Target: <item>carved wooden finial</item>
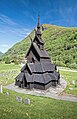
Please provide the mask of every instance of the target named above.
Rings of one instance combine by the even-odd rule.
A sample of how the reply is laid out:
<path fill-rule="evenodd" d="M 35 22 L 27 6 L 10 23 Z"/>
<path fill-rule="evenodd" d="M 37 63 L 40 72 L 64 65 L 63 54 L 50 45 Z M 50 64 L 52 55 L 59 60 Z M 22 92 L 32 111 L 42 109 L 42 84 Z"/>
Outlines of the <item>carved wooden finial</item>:
<path fill-rule="evenodd" d="M 40 11 L 38 14 L 38 23 L 37 27 L 41 26 L 40 25 Z"/>

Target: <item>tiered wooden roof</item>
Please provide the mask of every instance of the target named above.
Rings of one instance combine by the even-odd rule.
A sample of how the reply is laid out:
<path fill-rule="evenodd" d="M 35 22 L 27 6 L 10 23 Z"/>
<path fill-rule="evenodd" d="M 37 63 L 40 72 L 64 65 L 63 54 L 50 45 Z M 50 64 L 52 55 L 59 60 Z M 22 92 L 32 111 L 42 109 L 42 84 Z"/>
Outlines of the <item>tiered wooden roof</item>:
<path fill-rule="evenodd" d="M 39 21 L 39 17 L 38 19 L 37 32 L 35 29 L 35 35 L 34 39 L 33 39 L 30 47 L 26 56 L 27 60 L 27 63 L 22 67 L 21 72 L 16 78 L 16 80 L 20 80 L 22 83 L 24 79 L 25 80 L 26 80 L 27 83 L 37 83 L 35 84 L 39 83 L 41 86 L 41 84 L 45 85 L 49 83 L 54 80 L 55 81 L 59 79 L 60 77 L 59 73 L 56 72 L 56 65 L 51 63 L 51 61 L 48 54 L 45 49 L 44 47 L 44 43 L 41 36 L 42 35 L 40 29 L 41 27 Z"/>

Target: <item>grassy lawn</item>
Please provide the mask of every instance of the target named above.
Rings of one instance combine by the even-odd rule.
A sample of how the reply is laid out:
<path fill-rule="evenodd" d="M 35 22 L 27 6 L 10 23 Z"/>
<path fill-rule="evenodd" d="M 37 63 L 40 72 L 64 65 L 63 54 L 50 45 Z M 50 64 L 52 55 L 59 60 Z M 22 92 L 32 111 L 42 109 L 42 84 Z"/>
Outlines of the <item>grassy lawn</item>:
<path fill-rule="evenodd" d="M 77 95 L 77 87 L 74 87 L 76 86 L 72 84 L 73 79 L 74 81 L 77 80 L 77 72 L 66 71 L 60 70 L 61 77 L 62 75 L 67 82 L 67 86 L 65 90 L 64 91 L 64 92 L 71 94 Z M 73 88 L 73 90 L 69 90 L 69 88 Z"/>
<path fill-rule="evenodd" d="M 18 73 L 20 69 L 21 68 L 17 65 L 11 64 L 0 64 L 0 82 L 2 85 L 6 85 L 14 82 L 14 79 L 15 77 Z"/>
<path fill-rule="evenodd" d="M 1 71 L 5 70 L 3 71 L 7 70 L 5 71 L 10 70 L 15 70 L 20 68 L 20 66 L 19 65 L 11 64 L 0 64 L 0 71 L 3 70 Z"/>
<path fill-rule="evenodd" d="M 77 117 L 77 103 L 72 102 L 64 101 L 55 100 L 50 98 L 40 97 L 28 95 L 17 93 L 9 90 L 5 90 L 4 88 L 4 93 L 2 94 L 0 94 L 0 119 L 76 119 Z M 24 101 L 24 98 L 30 98 L 31 102 L 31 104 L 29 105 L 25 105 L 22 101 L 22 103 L 17 102 L 16 100 L 16 96 L 21 96 L 23 99 Z M 8 98 L 5 93 L 7 91 L 8 91 L 10 95 L 9 96 Z"/>
<path fill-rule="evenodd" d="M 3 89 L 3 93 L 1 94 L 0 95 L 0 119 L 76 119 L 77 117 L 77 103 L 73 102 L 64 101 L 52 99 L 50 98 L 40 97 L 28 95 L 23 94 L 14 92 L 14 91 L 9 90 L 5 89 Z M 0 64 L 0 82 L 1 80 L 3 81 L 2 84 L 5 85 L 7 80 L 7 84 L 14 82 L 14 79 L 15 77 L 18 73 L 20 69 L 21 68 L 17 65 L 13 65 L 15 64 L 8 65 Z M 65 92 L 71 93 L 73 94 L 77 94 L 77 88 L 76 90 L 72 84 L 71 85 L 72 80 L 76 80 L 77 73 L 75 72 L 73 72 L 69 73 L 71 72 L 62 71 L 60 70 L 61 75 L 67 80 L 68 84 L 67 89 L 66 87 Z M 31 104 L 29 105 L 25 105 L 22 101 L 22 103 L 17 102 L 16 100 L 16 96 L 20 96 L 24 99 L 23 100 L 26 98 L 30 98 L 31 102 Z M 70 92 L 69 87 L 73 87 L 74 89 L 72 92 L 71 90 Z M 6 92 L 9 92 L 9 97 L 6 96 Z"/>

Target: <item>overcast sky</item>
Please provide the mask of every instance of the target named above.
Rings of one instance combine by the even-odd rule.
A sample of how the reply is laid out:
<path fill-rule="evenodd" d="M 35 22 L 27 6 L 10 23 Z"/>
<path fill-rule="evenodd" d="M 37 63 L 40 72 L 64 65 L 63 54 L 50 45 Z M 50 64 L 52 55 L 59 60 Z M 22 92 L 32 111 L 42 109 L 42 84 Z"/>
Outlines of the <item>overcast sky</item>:
<path fill-rule="evenodd" d="M 61 26 L 70 27 L 77 27 L 77 0 L 0 0 L 0 51 L 5 52 L 12 46 L 17 42 L 18 42 L 25 38 L 31 31 L 31 30 L 35 28 L 37 24 L 37 18 L 39 11 L 40 13 L 40 20 L 41 24 L 45 23 L 49 24 L 53 24 Z"/>

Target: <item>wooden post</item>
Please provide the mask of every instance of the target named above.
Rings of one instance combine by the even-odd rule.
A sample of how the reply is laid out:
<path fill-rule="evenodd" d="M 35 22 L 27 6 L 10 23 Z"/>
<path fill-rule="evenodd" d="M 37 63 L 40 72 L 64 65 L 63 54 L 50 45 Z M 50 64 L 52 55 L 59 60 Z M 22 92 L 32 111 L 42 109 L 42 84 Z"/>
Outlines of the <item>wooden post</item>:
<path fill-rule="evenodd" d="M 0 84 L 0 93 L 2 93 L 2 84 Z"/>

